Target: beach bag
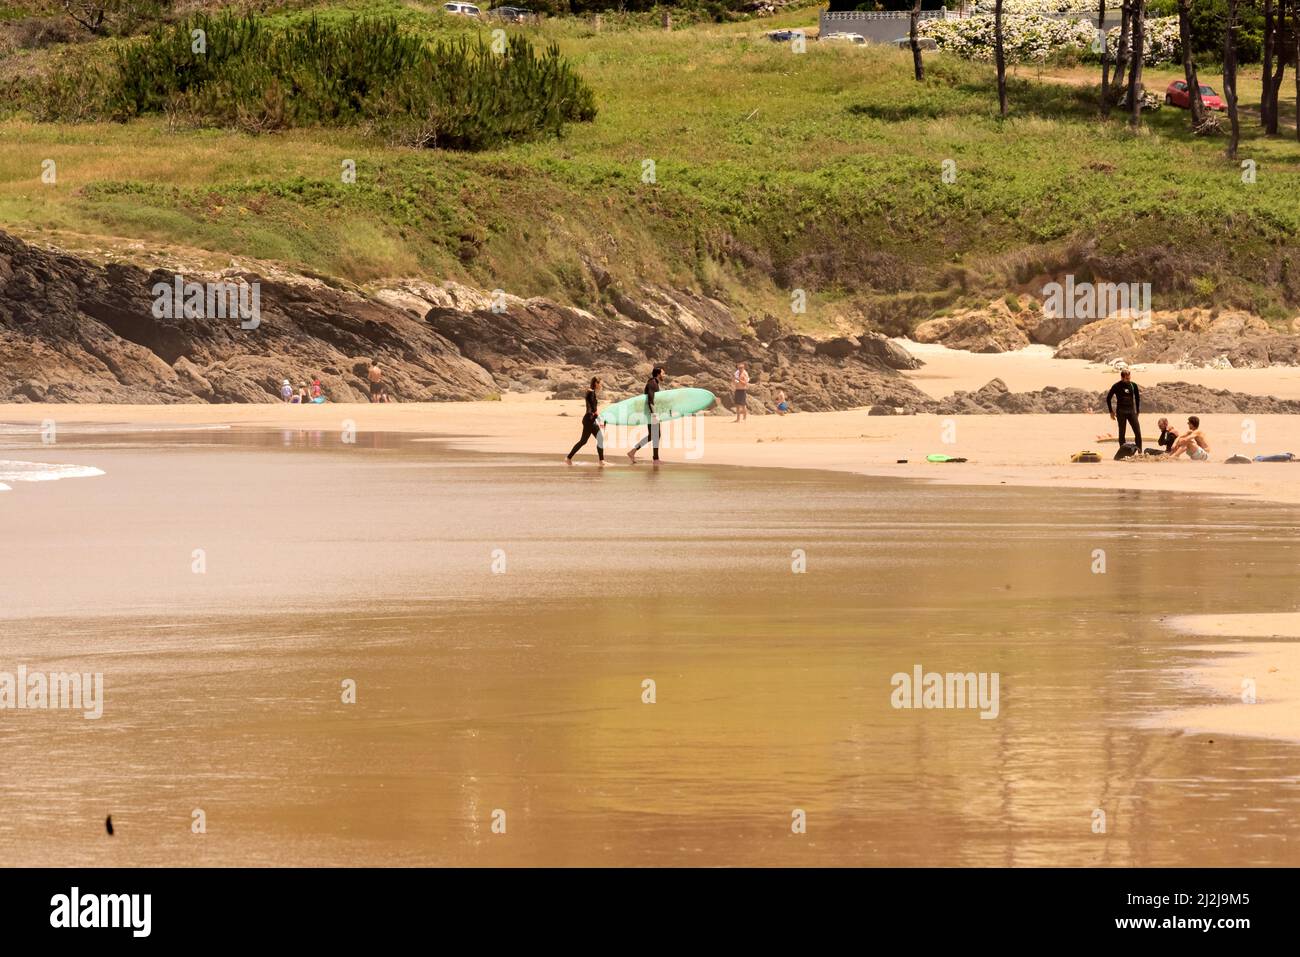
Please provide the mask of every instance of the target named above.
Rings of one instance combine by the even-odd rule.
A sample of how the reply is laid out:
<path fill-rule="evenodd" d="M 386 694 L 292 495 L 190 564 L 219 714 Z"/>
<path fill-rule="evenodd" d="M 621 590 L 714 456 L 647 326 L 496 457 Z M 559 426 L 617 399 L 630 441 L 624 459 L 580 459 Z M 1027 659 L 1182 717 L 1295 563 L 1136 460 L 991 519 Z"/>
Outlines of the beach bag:
<path fill-rule="evenodd" d="M 1070 461 L 1074 463 L 1100 463 L 1101 457 L 1097 451 L 1085 450 L 1076 453 L 1072 455 Z"/>
<path fill-rule="evenodd" d="M 1252 459 L 1242 454 L 1238 453 L 1231 456 L 1224 461 L 1228 464 L 1252 464 Z"/>
<path fill-rule="evenodd" d="M 1113 459 L 1120 460 L 1135 456 L 1138 452 L 1138 448 L 1136 444 L 1132 443 L 1124 443 L 1118 449 Z"/>

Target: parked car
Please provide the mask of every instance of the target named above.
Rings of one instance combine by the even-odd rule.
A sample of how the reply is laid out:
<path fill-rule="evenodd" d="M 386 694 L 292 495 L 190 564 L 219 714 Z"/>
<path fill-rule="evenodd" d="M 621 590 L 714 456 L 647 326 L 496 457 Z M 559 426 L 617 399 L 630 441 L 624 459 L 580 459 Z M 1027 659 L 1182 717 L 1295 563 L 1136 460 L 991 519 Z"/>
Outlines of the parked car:
<path fill-rule="evenodd" d="M 521 22 L 535 19 L 535 13 L 529 9 L 513 6 L 500 6 L 489 11 L 489 15 L 507 22 Z"/>
<path fill-rule="evenodd" d="M 783 43 L 792 41 L 798 36 L 805 36 L 804 31 L 799 29 L 782 29 L 778 30 L 769 31 L 766 35 L 770 41 Z"/>
<path fill-rule="evenodd" d="M 917 37 L 918 45 L 923 50 L 937 50 L 937 43 L 932 37 Z M 906 36 L 889 42 L 901 49 L 911 49 L 911 40 L 910 36 Z"/>
<path fill-rule="evenodd" d="M 863 36 L 856 34 L 844 32 L 835 32 L 818 38 L 820 42 L 834 42 L 851 43 L 857 45 L 863 45 L 867 42 Z"/>
<path fill-rule="evenodd" d="M 1186 109 L 1190 109 L 1190 94 L 1187 83 L 1181 80 L 1175 80 L 1169 84 L 1165 97 L 1165 103 Z M 1202 84 L 1200 90 L 1202 101 L 1206 108 L 1211 110 L 1226 111 L 1226 105 L 1219 95 L 1210 86 Z"/>
<path fill-rule="evenodd" d="M 480 9 L 475 4 L 459 2 L 448 2 L 443 4 L 443 10 L 449 14 L 466 16 L 478 18 L 482 15 Z"/>

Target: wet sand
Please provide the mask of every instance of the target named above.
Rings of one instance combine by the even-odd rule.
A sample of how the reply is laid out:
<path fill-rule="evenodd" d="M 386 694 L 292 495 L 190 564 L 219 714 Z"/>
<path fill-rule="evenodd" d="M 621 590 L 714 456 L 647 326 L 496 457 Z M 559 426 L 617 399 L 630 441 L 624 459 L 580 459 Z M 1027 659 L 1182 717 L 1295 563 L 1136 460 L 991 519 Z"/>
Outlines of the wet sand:
<path fill-rule="evenodd" d="M 1151 726 L 1163 713 L 1205 702 L 1185 670 L 1205 655 L 1142 609 L 1158 604 L 1198 612 L 1287 607 L 1297 556 L 1292 508 L 1162 492 L 937 486 L 810 470 L 740 469 L 705 461 L 686 467 L 566 468 L 551 457 L 461 451 L 459 441 L 361 428 L 369 409 L 223 409 L 229 418 L 352 412 L 360 431 L 349 444 L 336 427 L 155 432 L 61 429 L 55 450 L 30 435 L 0 435 L 0 457 L 102 468 L 103 476 L 16 485 L 0 497 L 0 534 L 15 547 L 0 556 L 0 669 L 103 671 L 107 688 L 103 719 L 56 711 L 1 712 L 0 853 L 13 864 L 1088 864 L 1299 864 L 1290 826 L 1300 808 L 1293 744 L 1248 737 L 1212 737 Z M 894 709 L 890 679 L 915 667 L 1001 675 L 998 718 L 984 721 L 975 709 Z M 411 424 L 465 409 L 391 407 L 376 414 Z M 206 813 L 207 834 L 190 832 L 196 809 Z M 807 833 L 791 833 L 794 812 L 807 814 Z M 506 812 L 506 834 L 491 831 L 496 809 Z M 356 703 L 340 698 L 347 679 L 356 681 Z M 1107 832 L 1094 834 L 1095 810 L 1106 812 Z"/>
<path fill-rule="evenodd" d="M 1207 734 L 1226 734 L 1273 738 L 1300 743 L 1300 613 L 1188 615 L 1169 619 L 1164 624 L 1179 635 L 1238 639 L 1232 643 L 1189 644 L 1188 649 L 1199 656 L 1186 671 L 1187 680 L 1195 687 L 1204 691 L 1211 700 L 1205 704 L 1174 710 L 1160 716 L 1152 723 L 1157 727 L 1186 729 Z"/>

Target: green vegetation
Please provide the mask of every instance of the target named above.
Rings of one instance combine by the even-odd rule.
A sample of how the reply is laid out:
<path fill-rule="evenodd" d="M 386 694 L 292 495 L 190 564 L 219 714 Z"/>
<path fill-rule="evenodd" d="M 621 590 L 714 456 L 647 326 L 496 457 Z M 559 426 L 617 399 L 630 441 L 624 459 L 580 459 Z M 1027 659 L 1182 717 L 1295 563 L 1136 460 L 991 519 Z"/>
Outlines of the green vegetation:
<path fill-rule="evenodd" d="M 638 279 L 694 286 L 746 310 L 788 316 L 791 289 L 808 292 L 807 327 L 828 329 L 837 315 L 896 329 L 942 310 L 1035 291 L 1049 272 L 1154 283 L 1158 307 L 1197 303 L 1294 316 L 1300 294 L 1300 150 L 1293 138 L 1268 138 L 1246 117 L 1241 155 L 1258 163 L 1257 183 L 1243 184 L 1240 165 L 1223 159 L 1223 139 L 1190 136 L 1185 111 L 1167 108 L 1147 117 L 1140 133 L 1097 120 L 1094 70 L 1040 79 L 1032 68 L 1011 77 L 1012 118 L 999 121 L 991 66 L 928 54 L 925 84 L 912 80 L 908 51 L 811 43 L 802 55 L 762 37 L 762 30 L 815 22 L 810 8 L 749 24 L 703 25 L 686 30 L 601 30 L 573 18 L 506 30 L 540 45 L 553 43 L 595 95 L 596 122 L 571 125 L 563 138 L 516 142 L 472 153 L 396 147 L 363 126 L 293 128 L 266 136 L 225 129 L 195 129 L 150 115 L 125 124 L 38 122 L 26 111 L 0 122 L 0 221 L 15 231 L 71 247 L 143 256 L 162 249 L 224 265 L 232 255 L 263 258 L 361 283 L 397 276 L 453 278 L 522 295 L 550 295 L 595 309 L 603 301 L 597 274 L 632 288 Z M 344 21 L 359 12 L 389 16 L 428 37 L 489 37 L 491 26 L 388 0 L 352 0 L 279 13 L 273 22 Z M 1145 82 L 1160 90 L 1180 71 L 1152 68 Z M 1258 74 L 1242 82 L 1243 106 L 1258 102 Z M 58 162 L 58 185 L 41 184 L 41 162 Z M 355 160 L 356 182 L 343 182 L 340 167 Z M 940 176 L 946 159 L 955 162 L 955 183 Z"/>
<path fill-rule="evenodd" d="M 268 26 L 255 17 L 226 14 L 213 18 L 200 15 L 111 47 L 112 58 L 90 57 L 76 63 L 63 60 L 42 82 L 15 82 L 14 102 L 40 120 L 128 120 L 155 113 L 186 119 L 194 125 L 217 125 L 259 132 L 306 126 L 369 126 L 409 146 L 477 149 L 544 135 L 558 136 L 569 121 L 591 121 L 595 113 L 591 91 L 572 72 L 553 45 L 540 57 L 526 38 L 517 34 L 499 43 L 499 56 L 479 37 L 464 36 L 430 43 L 387 18 L 353 18 L 341 23 L 313 18 L 304 22 Z"/>

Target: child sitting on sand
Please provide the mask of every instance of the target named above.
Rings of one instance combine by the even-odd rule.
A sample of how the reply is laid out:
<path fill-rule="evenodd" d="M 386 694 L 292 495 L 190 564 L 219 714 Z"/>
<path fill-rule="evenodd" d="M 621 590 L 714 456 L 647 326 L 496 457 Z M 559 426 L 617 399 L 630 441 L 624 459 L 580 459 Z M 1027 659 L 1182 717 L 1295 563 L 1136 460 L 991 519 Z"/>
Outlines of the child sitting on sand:
<path fill-rule="evenodd" d="M 783 389 L 778 389 L 775 394 L 776 408 L 777 414 L 782 415 L 789 413 L 791 408 Z"/>

